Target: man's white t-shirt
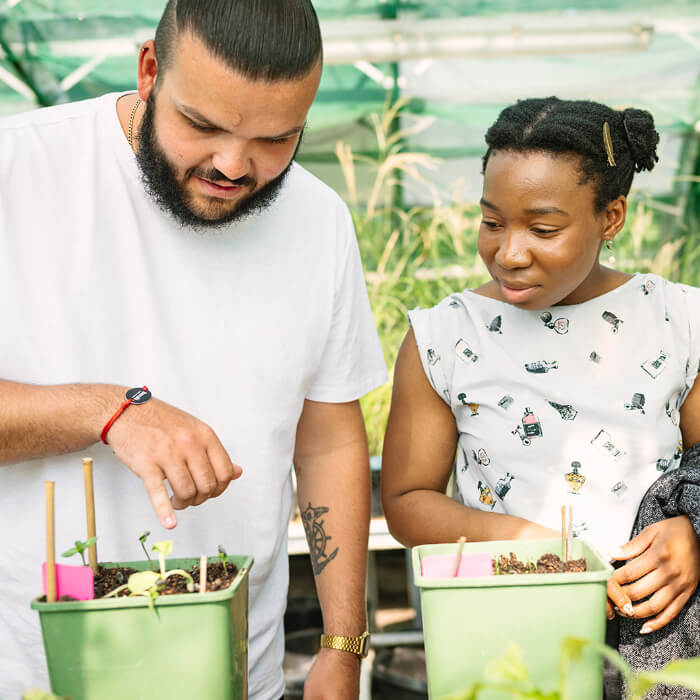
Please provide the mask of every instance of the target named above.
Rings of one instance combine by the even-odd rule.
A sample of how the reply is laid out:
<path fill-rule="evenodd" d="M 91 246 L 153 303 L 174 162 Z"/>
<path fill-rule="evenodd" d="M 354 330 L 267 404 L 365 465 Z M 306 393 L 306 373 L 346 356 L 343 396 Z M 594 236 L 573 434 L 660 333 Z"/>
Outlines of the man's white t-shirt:
<path fill-rule="evenodd" d="M 250 698 L 278 698 L 282 693 L 283 618 L 288 583 L 287 531 L 292 495 L 290 472 L 296 429 L 304 401 L 339 402 L 354 400 L 386 381 L 386 368 L 369 308 L 351 216 L 337 194 L 295 163 L 276 202 L 265 211 L 220 231 L 203 234 L 180 228 L 148 198 L 116 114 L 116 94 L 3 119 L 0 130 L 0 378 L 43 385 L 82 382 L 147 385 L 155 396 L 209 423 L 244 474 L 219 498 L 178 513 L 178 528 L 165 532 L 159 525 L 141 481 L 116 460 L 110 448 L 99 443 L 84 452 L 0 467 L 0 699 L 15 700 L 30 686 L 48 687 L 38 617 L 28 604 L 41 591 L 40 566 L 45 557 L 43 481 L 55 480 L 56 544 L 59 553 L 86 536 L 81 457 L 93 457 L 99 558 L 104 561 L 140 559 L 139 533 L 150 529 L 152 541 L 174 539 L 174 556 L 213 554 L 220 543 L 230 553 L 250 554 L 256 559 L 250 575 Z"/>

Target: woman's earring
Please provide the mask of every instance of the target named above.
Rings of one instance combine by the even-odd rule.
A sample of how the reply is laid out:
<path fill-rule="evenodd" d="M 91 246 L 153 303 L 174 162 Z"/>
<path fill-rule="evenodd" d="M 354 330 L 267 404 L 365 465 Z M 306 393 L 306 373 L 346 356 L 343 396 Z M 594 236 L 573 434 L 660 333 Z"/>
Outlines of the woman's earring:
<path fill-rule="evenodd" d="M 609 251 L 611 251 L 613 250 L 612 246 L 612 242 L 611 239 L 607 239 L 605 243 L 606 246 Z"/>

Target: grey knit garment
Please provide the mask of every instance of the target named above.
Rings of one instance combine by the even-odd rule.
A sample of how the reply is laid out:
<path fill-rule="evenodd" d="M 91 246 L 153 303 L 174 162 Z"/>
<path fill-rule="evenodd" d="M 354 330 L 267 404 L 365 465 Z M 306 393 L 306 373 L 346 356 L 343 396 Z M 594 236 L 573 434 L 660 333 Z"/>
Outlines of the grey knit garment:
<path fill-rule="evenodd" d="M 645 635 L 639 634 L 644 620 L 619 616 L 619 650 L 624 659 L 634 668 L 655 670 L 674 659 L 700 656 L 700 593 L 697 588 L 678 616 L 660 630 Z M 649 488 L 641 503 L 631 535 L 633 537 L 640 533 L 646 526 L 662 520 L 681 515 L 689 517 L 696 532 L 700 538 L 700 442 L 686 451 L 678 468 L 663 475 Z M 658 686 L 644 697 L 655 700 L 671 698 L 681 700 L 698 700 L 700 696 L 695 692 L 677 687 Z"/>

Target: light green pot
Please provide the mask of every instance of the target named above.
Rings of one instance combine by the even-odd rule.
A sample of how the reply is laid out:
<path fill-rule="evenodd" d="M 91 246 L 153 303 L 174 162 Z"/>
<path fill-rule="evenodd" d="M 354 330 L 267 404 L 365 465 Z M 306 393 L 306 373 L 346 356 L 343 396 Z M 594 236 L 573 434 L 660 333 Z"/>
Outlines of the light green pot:
<path fill-rule="evenodd" d="M 111 598 L 82 601 L 49 603 L 32 601 L 31 607 L 39 612 L 46 656 L 52 691 L 61 696 L 70 696 L 71 700 L 243 700 L 247 697 L 248 636 L 248 574 L 254 560 L 250 556 L 229 556 L 229 560 L 239 568 L 239 574 L 227 589 L 210 593 L 176 594 L 158 597 L 152 610 L 146 597 Z M 187 569 L 199 564 L 199 559 L 170 559 L 166 560 L 169 569 Z M 149 561 L 104 563 L 106 567 L 125 566 L 140 570 L 150 569 Z"/>
<path fill-rule="evenodd" d="M 434 700 L 468 689 L 471 684 L 482 679 L 485 666 L 491 661 L 503 656 L 509 643 L 513 642 L 519 646 L 532 680 L 537 687 L 550 692 L 558 686 L 562 639 L 568 636 L 577 636 L 603 643 L 605 636 L 606 581 L 612 576 L 612 568 L 600 555 L 580 539 L 573 542 L 572 558 L 586 558 L 589 571 L 581 573 L 504 575 L 476 578 L 426 579 L 421 574 L 421 558 L 431 555 L 456 552 L 457 544 L 427 545 L 412 548 L 414 583 L 420 587 L 429 696 Z M 580 660 L 571 666 L 568 700 L 600 700 L 602 693 L 602 661 L 600 655 L 587 648 Z M 494 557 L 514 552 L 521 561 L 536 561 L 542 554 L 550 552 L 561 556 L 561 540 L 531 540 L 466 543 L 463 552 L 490 552 Z M 488 692 L 479 698 L 508 698 L 506 694 Z"/>

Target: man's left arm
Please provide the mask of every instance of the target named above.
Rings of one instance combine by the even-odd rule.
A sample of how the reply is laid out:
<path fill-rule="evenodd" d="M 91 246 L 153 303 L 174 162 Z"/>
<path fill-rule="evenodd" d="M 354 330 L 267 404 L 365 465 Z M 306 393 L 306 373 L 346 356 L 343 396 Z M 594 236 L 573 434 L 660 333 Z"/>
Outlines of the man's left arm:
<path fill-rule="evenodd" d="M 359 637 L 367 630 L 366 599 L 366 576 L 370 507 L 370 475 L 367 443 L 363 419 L 358 401 L 335 404 L 306 400 L 298 426 L 294 459 L 298 500 L 310 551 L 310 556 L 323 617 L 324 633 L 346 637 Z M 325 648 L 321 649 L 305 682 L 304 700 L 327 698 L 339 700 L 354 700 L 358 699 L 361 658 L 351 652 Z"/>

